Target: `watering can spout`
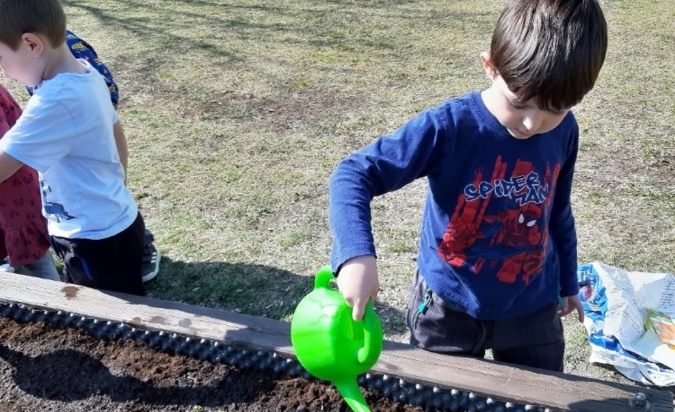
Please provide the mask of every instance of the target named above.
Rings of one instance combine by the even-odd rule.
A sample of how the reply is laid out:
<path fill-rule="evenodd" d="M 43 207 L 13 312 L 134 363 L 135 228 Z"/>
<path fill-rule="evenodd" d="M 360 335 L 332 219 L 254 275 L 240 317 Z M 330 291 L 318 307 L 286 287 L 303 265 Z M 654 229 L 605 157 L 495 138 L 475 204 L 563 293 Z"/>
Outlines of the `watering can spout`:
<path fill-rule="evenodd" d="M 333 382 L 338 391 L 350 408 L 355 412 L 371 412 L 371 410 L 367 404 L 363 396 L 356 380 L 342 380 Z"/>

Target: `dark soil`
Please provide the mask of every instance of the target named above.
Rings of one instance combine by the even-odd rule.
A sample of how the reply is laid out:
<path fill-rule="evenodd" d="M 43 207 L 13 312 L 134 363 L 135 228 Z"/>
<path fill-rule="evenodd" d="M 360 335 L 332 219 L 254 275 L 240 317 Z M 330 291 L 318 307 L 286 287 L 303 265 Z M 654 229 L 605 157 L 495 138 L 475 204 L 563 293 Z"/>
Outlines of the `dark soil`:
<path fill-rule="evenodd" d="M 41 323 L 19 323 L 0 316 L 0 412 L 10 411 L 43 412 L 94 411 L 117 412 L 172 411 L 242 411 L 345 412 L 350 410 L 331 384 L 277 375 L 259 370 L 241 370 L 225 364 L 215 364 L 179 355 L 164 353 L 133 341 L 99 340 L 85 332 L 71 327 L 60 328 Z M 374 412 L 423 412 L 420 407 L 395 403 L 379 393 L 364 390 L 366 400 Z"/>

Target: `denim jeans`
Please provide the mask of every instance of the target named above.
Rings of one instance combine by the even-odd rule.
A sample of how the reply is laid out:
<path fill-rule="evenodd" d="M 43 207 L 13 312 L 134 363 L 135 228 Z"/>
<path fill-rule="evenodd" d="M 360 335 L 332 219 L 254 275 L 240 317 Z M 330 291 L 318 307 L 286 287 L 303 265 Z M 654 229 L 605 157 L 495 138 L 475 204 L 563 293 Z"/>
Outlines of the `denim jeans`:
<path fill-rule="evenodd" d="M 24 265 L 18 269 L 18 272 L 22 274 L 39 278 L 59 281 L 61 280 L 57 271 L 51 251 L 47 250 L 45 254 L 39 259 L 29 264 Z"/>

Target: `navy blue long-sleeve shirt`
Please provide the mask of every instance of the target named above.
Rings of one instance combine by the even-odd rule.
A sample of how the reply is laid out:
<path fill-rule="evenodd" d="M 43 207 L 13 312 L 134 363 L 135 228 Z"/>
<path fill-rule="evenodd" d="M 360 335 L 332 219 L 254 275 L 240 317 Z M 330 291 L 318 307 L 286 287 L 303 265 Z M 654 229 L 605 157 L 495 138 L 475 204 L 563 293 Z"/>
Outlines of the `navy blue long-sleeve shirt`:
<path fill-rule="evenodd" d="M 456 305 L 477 319 L 498 320 L 520 316 L 536 310 L 553 301 L 557 295 L 571 296 L 577 293 L 577 240 L 571 206 L 571 190 L 578 145 L 578 126 L 571 111 L 554 130 L 525 139 L 513 138 L 484 105 L 479 91 L 450 100 L 423 112 L 390 135 L 382 137 L 363 149 L 352 154 L 339 163 L 330 179 L 330 224 L 333 235 L 332 268 L 336 272 L 344 262 L 356 256 L 376 254 L 372 232 L 370 202 L 376 196 L 396 190 L 421 177 L 427 177 L 428 187 L 422 222 L 417 264 L 428 286 L 443 299 Z"/>

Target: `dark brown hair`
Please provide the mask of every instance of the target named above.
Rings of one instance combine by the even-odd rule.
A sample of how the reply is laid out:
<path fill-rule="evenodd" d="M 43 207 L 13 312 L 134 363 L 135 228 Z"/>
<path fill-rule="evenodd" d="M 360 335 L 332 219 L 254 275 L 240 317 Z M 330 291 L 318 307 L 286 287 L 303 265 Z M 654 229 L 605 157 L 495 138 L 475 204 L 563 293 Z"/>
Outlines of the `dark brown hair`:
<path fill-rule="evenodd" d="M 26 33 L 43 34 L 47 39 L 52 47 L 56 47 L 65 42 L 66 36 L 66 15 L 59 0 L 0 0 L 0 42 L 5 44 L 13 50 L 17 49 L 20 43 L 21 36 Z"/>
<path fill-rule="evenodd" d="M 499 17 L 491 42 L 490 56 L 497 73 L 502 77 L 509 88 L 522 102 L 535 98 L 540 108 L 546 110 L 563 110 L 578 104 L 593 87 L 604 61 L 607 48 L 607 25 L 601 9 L 596 0 L 511 0 Z"/>

